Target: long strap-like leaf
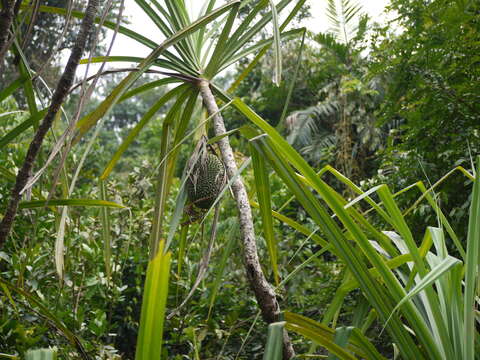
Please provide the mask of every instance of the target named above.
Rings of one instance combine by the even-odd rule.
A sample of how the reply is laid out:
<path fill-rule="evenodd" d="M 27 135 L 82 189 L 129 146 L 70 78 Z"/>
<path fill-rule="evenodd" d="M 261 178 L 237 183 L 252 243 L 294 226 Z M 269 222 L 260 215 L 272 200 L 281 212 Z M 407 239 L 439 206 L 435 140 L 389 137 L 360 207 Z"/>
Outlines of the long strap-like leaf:
<path fill-rule="evenodd" d="M 478 332 L 475 327 L 477 315 L 476 312 L 476 297 L 478 293 L 480 260 L 480 155 L 477 158 L 477 166 L 470 212 L 468 232 L 467 243 L 467 248 L 465 268 L 465 284 L 464 307 L 464 360 L 475 360 L 475 342 L 478 341 Z"/>
<path fill-rule="evenodd" d="M 166 49 L 192 33 L 205 26 L 209 23 L 228 10 L 239 1 L 235 0 L 220 7 L 214 11 L 189 25 L 176 33 L 166 40 L 151 52 L 149 56 L 142 61 L 138 66 L 139 70 L 131 73 L 126 77 L 114 88 L 110 94 L 97 108 L 90 116 L 79 121 L 77 125 L 79 132 L 75 140 L 77 143 L 83 135 L 92 127 L 97 123 L 100 118 L 107 115 L 125 92 L 155 61 L 159 56 L 163 54 Z"/>

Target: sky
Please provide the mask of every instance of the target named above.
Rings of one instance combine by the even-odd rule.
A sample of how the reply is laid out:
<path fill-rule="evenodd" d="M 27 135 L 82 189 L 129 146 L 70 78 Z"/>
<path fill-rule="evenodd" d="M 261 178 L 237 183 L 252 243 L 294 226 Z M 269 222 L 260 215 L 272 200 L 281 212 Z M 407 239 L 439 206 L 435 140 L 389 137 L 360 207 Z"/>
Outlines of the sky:
<path fill-rule="evenodd" d="M 128 27 L 137 32 L 159 43 L 165 38 L 163 36 L 153 23 L 137 4 L 134 0 L 125 0 L 125 5 L 124 14 L 128 15 L 130 23 Z M 327 31 L 329 27 L 329 23 L 326 15 L 326 8 L 327 0 L 306 0 L 311 8 L 312 18 L 306 20 L 301 24 L 314 33 Z M 136 56 L 145 57 L 152 50 L 120 34 L 118 34 L 110 55 L 118 55 Z M 381 22 L 384 17 L 382 13 L 389 0 L 357 0 L 359 4 L 363 7 L 364 11 L 369 14 L 374 21 Z M 198 14 L 201 6 L 205 0 L 186 0 L 194 14 Z M 115 63 L 112 67 L 120 67 L 131 66 L 132 64 Z M 107 44 L 109 44 L 111 37 L 107 37 Z M 96 67 L 91 68 L 93 71 Z"/>

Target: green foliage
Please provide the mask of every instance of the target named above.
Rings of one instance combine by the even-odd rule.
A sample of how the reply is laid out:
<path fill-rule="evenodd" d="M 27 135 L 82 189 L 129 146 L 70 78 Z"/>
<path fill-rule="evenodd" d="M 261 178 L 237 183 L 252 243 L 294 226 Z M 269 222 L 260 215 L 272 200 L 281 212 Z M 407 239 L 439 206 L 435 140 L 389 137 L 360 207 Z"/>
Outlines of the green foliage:
<path fill-rule="evenodd" d="M 321 47 L 319 55 L 325 63 L 332 67 L 328 80 L 320 84 L 317 103 L 291 114 L 287 119 L 288 139 L 311 163 L 317 166 L 329 163 L 342 170 L 345 175 L 353 180 L 358 180 L 372 174 L 372 165 L 367 161 L 383 144 L 384 130 L 376 126 L 375 111 L 382 100 L 382 86 L 377 78 L 370 78 L 367 69 L 368 59 L 364 54 L 367 49 L 365 43 L 369 17 L 361 14 L 361 7 L 349 1 L 338 1 L 331 0 L 328 4 L 327 14 L 330 20 L 331 28 L 329 32 L 316 34 L 313 38 Z"/>
<path fill-rule="evenodd" d="M 372 57 L 371 70 L 385 79 L 385 98 L 378 113 L 383 124 L 394 120 L 402 124 L 400 128 L 390 133 L 388 146 L 382 156 L 379 181 L 386 181 L 398 190 L 420 179 L 427 179 L 432 182 L 456 166 L 471 167 L 471 158 L 480 151 L 479 116 L 479 80 L 478 54 L 480 50 L 480 19 L 478 2 L 440 0 L 427 3 L 420 1 L 392 1 L 391 10 L 397 12 L 400 34 L 395 35 L 388 26 L 377 30 Z M 468 192 L 458 191 L 464 180 L 456 177 L 442 185 L 442 192 L 437 196 L 443 209 L 451 215 L 455 229 L 463 239 L 466 235 L 467 225 L 466 221 L 469 203 Z M 415 221 L 419 223 L 428 219 L 429 224 L 436 224 L 436 214 L 426 207 L 419 206 L 415 211 Z M 412 201 L 412 195 L 405 198 L 406 203 Z"/>
<path fill-rule="evenodd" d="M 40 287 L 41 301 L 36 306 L 45 302 L 55 304 L 53 315 L 87 339 L 84 343 L 85 349 L 88 353 L 98 352 L 102 357 L 115 356 L 111 335 L 115 333 L 124 320 L 113 322 L 115 312 L 111 310 L 120 307 L 127 289 L 120 275 L 129 258 L 130 245 L 134 249 L 144 249 L 145 234 L 151 234 L 151 248 L 152 261 L 163 254 L 156 255 L 156 245 L 160 243 L 164 223 L 168 222 L 173 199 L 168 196 L 178 190 L 178 183 L 174 179 L 177 156 L 186 149 L 179 149 L 197 105 L 196 98 L 198 93 L 190 84 L 183 84 L 175 94 L 173 106 L 162 119 L 161 132 L 159 174 L 155 193 L 150 186 L 147 199 L 157 199 L 152 231 L 150 222 L 146 224 L 148 229 L 142 228 L 141 235 L 133 237 L 132 219 L 114 222 L 122 213 L 114 210 L 107 212 L 102 210 L 102 221 L 94 209 L 71 210 L 68 218 L 55 212 L 49 213 L 42 208 L 34 213 L 37 218 L 48 217 L 48 222 L 33 222 L 43 238 L 49 239 L 58 232 L 65 240 L 60 247 L 49 241 L 34 242 L 38 252 L 48 254 L 54 245 L 58 257 L 65 258 L 65 266 L 61 265 L 61 274 L 59 287 L 52 278 Z M 210 6 L 198 21 L 191 21 L 182 2 L 168 2 L 165 9 L 154 3 L 156 11 L 145 2 L 137 1 L 146 13 L 154 19 L 167 38 L 166 42 L 160 45 L 146 42 L 154 50 L 149 57 L 140 61 L 139 71 L 132 72 L 92 111 L 86 114 L 78 123 L 79 132 L 73 142 L 78 143 L 90 128 L 101 123 L 100 118 L 112 112 L 113 105 L 126 99 L 133 93 L 126 91 L 157 59 L 158 55 L 165 54 L 173 69 L 185 74 L 184 80 L 189 80 L 188 76 L 198 75 L 198 71 L 204 64 L 210 77 L 215 76 L 222 68 L 257 49 L 273 43 L 272 39 L 264 40 L 252 48 L 242 49 L 259 30 L 286 7 L 290 1 L 283 1 L 275 5 L 277 11 L 261 13 L 264 3 L 254 7 L 246 22 L 229 35 L 240 2 L 232 2 L 216 9 Z M 110 147 L 115 134 L 111 132 L 100 134 L 106 140 L 98 144 L 79 143 L 86 156 L 92 150 L 86 160 L 83 175 L 79 182 L 70 191 L 69 180 L 76 181 L 76 175 L 72 177 L 79 161 L 74 155 L 71 163 L 67 161 L 60 181 L 62 186 L 53 193 L 64 195 L 52 200 L 53 205 L 81 204 L 73 198 L 66 198 L 71 195 L 98 194 L 100 189 L 92 182 L 98 175 L 102 160 L 106 160 L 103 150 Z M 215 45 L 214 56 L 210 59 L 201 56 L 206 24 L 227 12 L 229 20 L 222 31 L 222 21 L 216 24 L 221 40 Z M 119 199 L 118 183 L 107 179 L 109 172 L 104 172 L 101 195 L 102 200 Z M 7 247 L 9 253 L 20 247 L 22 237 L 29 227 L 14 235 Z M 140 120 L 141 129 L 163 105 L 155 102 Z M 41 6 L 39 12 L 66 15 L 67 9 Z M 196 337 L 196 330 L 190 326 L 187 337 L 193 337 L 195 353 L 203 340 Z M 79 355 L 76 349 L 62 343 L 60 353 L 65 354 Z M 141 42 L 145 39 L 121 26 L 119 31 Z M 143 268 L 133 272 L 135 283 L 142 283 Z M 47 257 L 44 265 L 34 267 L 39 271 L 51 274 Z M 155 11 L 164 16 L 167 11 L 171 14 L 166 17 L 168 27 L 154 16 Z M 15 281 L 16 270 L 7 267 L 4 276 Z M 152 316 L 144 316 L 141 329 L 150 328 Z M 48 177 L 36 185 L 42 189 L 49 189 Z M 27 92 L 31 104 L 35 104 L 35 95 L 30 87 Z M 144 258 L 136 251 L 136 263 L 145 266 Z M 125 229 L 129 229 L 129 238 L 122 242 L 118 236 L 125 233 Z M 26 205 L 47 205 L 44 200 L 38 199 Z M 179 57 L 165 50 L 170 46 L 175 46 Z M 28 133 L 23 128 L 17 133 L 28 141 Z M 29 221 L 21 213 L 17 226 Z M 114 118 L 120 125 L 112 127 L 114 132 L 123 127 L 124 123 Z M 71 14 L 75 18 L 83 18 L 83 13 L 75 11 Z M 134 307 L 131 326 L 136 327 Z M 51 175 L 56 170 L 47 168 L 46 174 Z M 129 140 L 129 145 L 139 132 L 135 132 Z M 52 145 L 56 141 L 54 137 L 45 145 Z M 152 173 L 150 169 L 146 174 L 150 181 Z M 52 340 L 45 337 L 40 340 L 47 343 Z M 105 266 L 98 260 L 105 256 Z M 137 88 L 150 89 L 154 88 L 141 85 Z M 143 300 L 146 305 L 150 296 L 145 296 Z M 148 336 L 141 343 L 146 344 L 150 340 Z M 87 220 L 76 223 L 84 215 Z M 105 241 L 105 247 L 99 245 L 100 240 Z M 22 267 L 28 269 L 30 265 L 22 263 Z M 107 22 L 106 27 L 112 28 L 112 23 Z M 193 230 L 193 237 L 198 231 L 198 227 Z M 277 48 L 280 34 L 277 30 Z M 99 127 L 93 139 L 101 132 Z M 157 320 L 163 319 L 163 314 L 159 314 Z M 162 294 L 166 294 L 164 281 Z M 31 246 L 21 246 L 29 251 Z M 161 328 L 162 322 L 154 321 Z M 30 112 L 37 111 L 31 105 Z M 74 259 L 83 259 L 78 264 Z M 152 351 L 161 351 L 158 346 Z M 209 41 L 215 37 L 205 37 Z M 7 171 L 9 180 L 13 178 Z M 56 130 L 63 131 L 60 125 Z M 138 292 L 130 295 L 136 297 Z"/>
<path fill-rule="evenodd" d="M 308 34 L 295 78 L 303 30 L 287 30 L 289 22 L 306 14 L 301 0 L 231 2 L 218 10 L 216 1 L 206 1 L 199 21 L 187 11 L 184 1 L 151 2 L 135 1 L 168 39 L 162 46 L 122 25 L 118 31 L 152 49 L 150 57 L 96 57 L 91 62 L 132 61 L 142 70 L 99 81 L 76 128 L 82 133 L 66 159 L 50 201 L 46 202 L 57 169 L 50 165 L 31 191 L 27 191 L 11 237 L 0 253 L 0 357 L 23 358 L 32 349 L 56 347 L 59 358 L 76 359 L 84 353 L 97 359 L 125 359 L 157 357 L 168 359 L 260 359 L 278 356 L 284 324 L 300 357 L 357 358 L 377 359 L 392 358 L 397 351 L 405 359 L 474 359 L 479 350 L 475 308 L 477 300 L 479 176 L 468 173 L 472 157 L 480 151 L 478 67 L 479 15 L 477 2 L 397 0 L 391 3 L 402 29 L 376 28 L 367 47 L 369 23 L 354 2 L 330 0 L 328 10 L 333 27 L 327 34 Z M 207 77 L 222 106 L 237 163 L 251 164 L 243 172 L 254 214 L 258 251 L 265 274 L 272 281 L 285 317 L 268 329 L 261 319 L 243 268 L 235 205 L 227 188 L 219 202 L 220 215 L 206 273 L 186 305 L 173 313 L 192 290 L 210 245 L 211 212 L 199 223 L 190 223 L 182 214 L 187 163 L 196 139 L 211 132 L 210 119 L 203 112 L 195 85 L 198 77 Z M 0 87 L 0 211 L 4 210 L 13 181 L 42 113 L 40 105 L 49 96 L 36 90 L 35 69 L 51 48 L 53 39 L 40 33 L 41 51 L 36 55 L 15 45 L 9 59 L 20 60 Z M 64 20 L 66 8 L 42 6 L 33 35 Z M 47 140 L 40 159 L 43 163 L 67 124 L 59 117 Z M 75 112 L 78 95 L 74 93 L 64 108 L 67 117 Z M 82 155 L 87 155 L 76 184 L 69 190 Z M 231 100 L 222 88 L 230 85 L 237 98 Z M 171 77 L 159 78 L 157 68 L 167 69 Z M 237 64 L 236 73 L 223 74 L 231 64 Z M 32 8 L 24 3 L 20 15 L 30 14 Z M 77 10 L 71 14 L 76 21 L 84 15 Z M 291 116 L 281 124 L 285 108 Z M 59 258 L 65 260 L 58 278 Z M 114 29 L 116 24 L 107 21 L 105 28 Z M 56 240 L 64 230 L 62 247 Z M 289 131 L 283 138 L 275 129 Z M 266 24 L 275 23 L 273 33 Z"/>
<path fill-rule="evenodd" d="M 40 350 L 36 350 L 28 351 L 26 354 L 25 359 L 28 360 L 56 360 L 57 358 L 57 354 L 56 350 L 48 349 L 38 349 Z"/>
<path fill-rule="evenodd" d="M 475 345 L 480 335 L 473 325 L 476 317 L 474 304 L 476 300 L 475 290 L 477 278 L 476 271 L 479 263 L 477 246 L 480 239 L 478 229 L 477 212 L 480 205 L 480 157 L 478 157 L 471 209 L 468 239 L 469 248 L 465 258 L 458 259 L 448 254 L 445 244 L 445 235 L 442 228 L 427 228 L 421 247 L 417 246 L 413 235 L 387 186 L 383 185 L 373 189 L 377 192 L 385 210 L 379 208 L 375 203 L 373 207 L 394 231 L 381 232 L 373 227 L 354 206 L 356 201 L 349 203 L 321 179 L 272 127 L 237 99 L 233 105 L 267 134 L 251 139 L 259 152 L 265 157 L 315 222 L 320 227 L 333 252 L 344 262 L 354 280 L 350 288 L 352 290 L 358 286 L 362 291 L 390 334 L 402 356 L 408 358 L 442 359 L 446 358 L 475 359 Z M 324 205 L 318 201 L 308 188 L 318 193 L 338 219 L 339 223 L 334 222 L 326 210 Z M 328 349 L 344 359 L 351 358 L 349 354 L 333 347 Z M 421 346 L 416 347 L 409 331 L 401 323 L 406 323 Z M 442 317 L 441 313 L 450 313 L 452 317 Z M 429 252 L 432 244 L 436 252 Z M 361 253 L 353 253 L 354 246 Z M 462 281 L 467 285 L 462 292 Z M 300 176 L 293 171 L 292 167 L 299 172 Z M 402 318 L 398 317 L 397 312 L 402 314 Z M 445 222 L 439 219 L 441 226 Z M 409 267 L 403 267 L 409 261 Z M 435 289 L 430 286 L 435 283 Z"/>

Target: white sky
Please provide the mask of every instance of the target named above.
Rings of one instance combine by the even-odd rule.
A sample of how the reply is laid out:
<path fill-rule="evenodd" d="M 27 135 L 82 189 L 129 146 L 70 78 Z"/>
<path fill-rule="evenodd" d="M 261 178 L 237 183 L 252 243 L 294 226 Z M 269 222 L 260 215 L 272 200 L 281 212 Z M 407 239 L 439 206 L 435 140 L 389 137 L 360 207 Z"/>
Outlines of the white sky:
<path fill-rule="evenodd" d="M 159 43 L 165 38 L 162 35 L 150 19 L 135 2 L 134 0 L 125 0 L 125 5 L 124 14 L 128 16 L 130 23 L 129 28 Z M 326 0 L 306 0 L 311 8 L 312 18 L 305 21 L 302 25 L 307 27 L 307 29 L 315 33 L 328 30 L 329 26 L 329 22 L 325 14 L 325 10 L 327 2 Z M 120 55 L 145 57 L 150 53 L 150 49 L 125 36 L 118 34 L 110 55 Z M 389 0 L 357 0 L 359 4 L 363 7 L 364 11 L 370 15 L 373 20 L 381 23 L 384 18 L 382 13 Z M 205 0 L 186 0 L 196 17 Z M 109 67 L 128 67 L 133 64 L 113 63 Z M 92 66 L 90 70 L 94 70 L 97 66 Z M 110 36 L 107 39 L 109 45 Z"/>

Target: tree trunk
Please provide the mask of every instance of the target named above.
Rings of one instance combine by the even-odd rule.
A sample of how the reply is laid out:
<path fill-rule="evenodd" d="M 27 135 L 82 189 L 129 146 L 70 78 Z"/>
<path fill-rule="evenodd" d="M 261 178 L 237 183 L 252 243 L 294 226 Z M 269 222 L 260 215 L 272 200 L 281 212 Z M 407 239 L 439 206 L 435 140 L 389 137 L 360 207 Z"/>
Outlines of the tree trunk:
<path fill-rule="evenodd" d="M 9 32 L 14 16 L 15 0 L 2 0 L 2 8 L 0 12 L 0 66 L 3 62 L 3 58 L 8 46 L 9 42 Z"/>
<path fill-rule="evenodd" d="M 263 318 L 268 324 L 279 320 L 280 309 L 273 289 L 266 279 L 261 268 L 258 256 L 253 224 L 251 208 L 249 202 L 247 192 L 243 183 L 241 176 L 237 176 L 236 180 L 232 184 L 233 193 L 237 204 L 240 227 L 244 250 L 244 261 L 246 269 L 247 277 L 253 290 L 262 313 Z M 199 84 L 200 92 L 204 102 L 210 115 L 214 114 L 213 119 L 214 130 L 216 137 L 226 133 L 224 122 L 207 80 L 202 80 Z M 227 174 L 230 179 L 236 175 L 238 170 L 230 144 L 227 135 L 218 141 L 219 146 L 223 161 L 226 167 Z M 288 335 L 285 330 L 283 349 L 284 359 L 291 359 L 295 354 Z"/>
<path fill-rule="evenodd" d="M 21 199 L 21 192 L 30 177 L 33 166 L 44 139 L 52 124 L 55 117 L 67 95 L 69 90 L 73 83 L 77 67 L 85 48 L 88 35 L 93 26 L 99 3 L 99 0 L 89 0 L 88 3 L 85 16 L 82 21 L 81 28 L 63 73 L 58 83 L 52 98 L 50 106 L 46 115 L 35 134 L 33 139 L 29 146 L 24 162 L 16 178 L 15 184 L 12 190 L 10 200 L 5 214 L 0 225 L 0 249 L 2 248 L 10 232 L 18 209 L 18 205 Z"/>

